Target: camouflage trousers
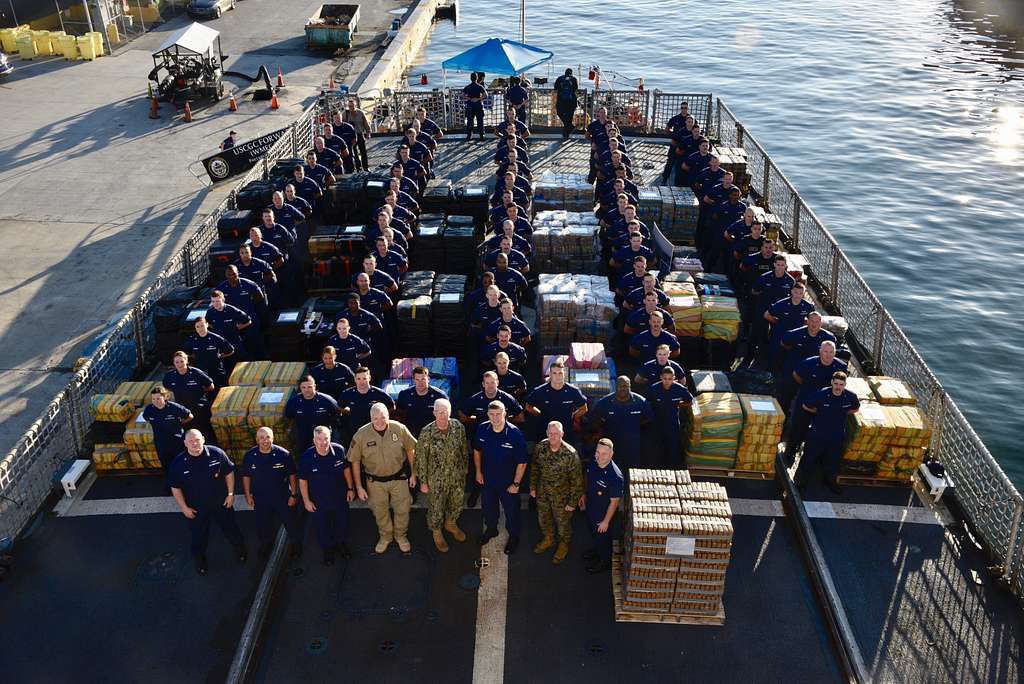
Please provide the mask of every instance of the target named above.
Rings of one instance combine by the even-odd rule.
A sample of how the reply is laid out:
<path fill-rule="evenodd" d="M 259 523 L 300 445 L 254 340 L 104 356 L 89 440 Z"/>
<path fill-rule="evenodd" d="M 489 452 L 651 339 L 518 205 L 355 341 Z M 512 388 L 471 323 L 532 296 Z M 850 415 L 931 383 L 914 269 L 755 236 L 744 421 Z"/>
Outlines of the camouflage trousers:
<path fill-rule="evenodd" d="M 427 520 L 428 530 L 440 530 L 447 520 L 456 520 L 463 510 L 465 494 L 465 485 L 461 478 L 458 482 L 441 484 L 430 487 L 429 497 L 427 509 Z"/>
<path fill-rule="evenodd" d="M 568 544 L 572 537 L 572 513 L 565 510 L 565 494 L 548 493 L 543 491 L 538 491 L 537 502 L 537 510 L 539 526 L 545 537 L 554 535 L 557 526 L 558 537 L 560 541 Z"/>

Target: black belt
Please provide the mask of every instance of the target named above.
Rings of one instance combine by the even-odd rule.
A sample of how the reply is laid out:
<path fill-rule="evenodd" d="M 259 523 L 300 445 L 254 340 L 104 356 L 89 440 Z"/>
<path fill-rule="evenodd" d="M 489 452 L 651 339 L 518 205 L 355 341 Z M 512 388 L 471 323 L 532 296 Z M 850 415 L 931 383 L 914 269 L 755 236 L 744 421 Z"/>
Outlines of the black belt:
<path fill-rule="evenodd" d="M 400 470 L 393 474 L 388 476 L 379 476 L 368 473 L 366 475 L 367 480 L 371 482 L 387 482 L 406 479 L 409 477 L 408 460 L 403 465 Z"/>

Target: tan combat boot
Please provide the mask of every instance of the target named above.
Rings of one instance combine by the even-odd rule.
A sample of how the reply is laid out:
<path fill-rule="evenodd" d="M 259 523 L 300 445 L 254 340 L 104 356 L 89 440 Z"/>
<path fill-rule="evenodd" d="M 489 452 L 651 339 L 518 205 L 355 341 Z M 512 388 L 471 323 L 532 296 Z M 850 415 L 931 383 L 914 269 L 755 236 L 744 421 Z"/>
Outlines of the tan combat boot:
<path fill-rule="evenodd" d="M 543 553 L 554 545 L 554 539 L 552 535 L 545 535 L 543 539 L 534 547 L 533 551 L 535 554 L 539 554 Z"/>
<path fill-rule="evenodd" d="M 440 528 L 439 529 L 432 530 L 433 540 L 436 547 L 439 552 L 445 553 L 449 551 L 449 547 Z"/>
<path fill-rule="evenodd" d="M 559 564 L 563 562 L 567 556 L 569 551 L 569 544 L 564 541 L 560 541 L 553 556 L 552 562 L 555 564 Z"/>
<path fill-rule="evenodd" d="M 451 534 L 451 535 L 457 542 L 462 542 L 466 540 L 466 535 L 458 526 L 456 520 L 447 520 L 444 525 L 444 529 Z"/>

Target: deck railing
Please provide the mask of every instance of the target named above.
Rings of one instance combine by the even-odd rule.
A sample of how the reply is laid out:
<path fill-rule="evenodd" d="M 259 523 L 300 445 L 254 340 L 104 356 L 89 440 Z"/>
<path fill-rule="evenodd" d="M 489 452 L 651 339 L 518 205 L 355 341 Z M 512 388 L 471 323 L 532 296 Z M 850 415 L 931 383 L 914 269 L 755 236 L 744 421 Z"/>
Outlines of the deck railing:
<path fill-rule="evenodd" d="M 1024 597 L 1024 529 L 1024 501 L 941 384 L 820 221 L 762 147 L 720 99 L 713 101 L 711 94 L 644 93 L 608 91 L 581 95 L 580 107 L 589 116 L 597 106 L 610 106 L 641 134 L 660 130 L 685 99 L 692 112 L 723 145 L 745 149 L 753 188 L 770 211 L 781 218 L 784 232 L 810 262 L 810 272 L 828 304 L 836 306 L 849 323 L 851 334 L 875 371 L 903 378 L 915 392 L 933 427 L 932 447 L 955 481 L 955 495 L 969 522 L 1002 569 L 1002 576 L 1018 597 Z M 208 248 L 217 238 L 216 224 L 222 213 L 234 207 L 236 190 L 255 178 L 265 178 L 271 165 L 280 158 L 297 156 L 309 146 L 321 112 L 319 104 L 311 105 L 254 168 L 237 180 L 229 196 L 199 225 L 195 232 L 77 370 L 71 380 L 0 462 L 0 538 L 18 534 L 54 489 L 54 476 L 69 460 L 88 454 L 88 434 L 93 422 L 88 403 L 92 394 L 109 391 L 152 364 L 152 305 L 172 289 L 204 283 L 209 276 Z M 362 105 L 373 113 L 375 122 L 395 131 L 419 103 L 428 106 L 429 114 L 449 129 L 462 127 L 461 90 L 400 92 Z M 551 120 L 549 93 L 540 90 L 531 102 L 531 121 Z M 502 121 L 500 93 L 494 93 L 487 125 Z"/>

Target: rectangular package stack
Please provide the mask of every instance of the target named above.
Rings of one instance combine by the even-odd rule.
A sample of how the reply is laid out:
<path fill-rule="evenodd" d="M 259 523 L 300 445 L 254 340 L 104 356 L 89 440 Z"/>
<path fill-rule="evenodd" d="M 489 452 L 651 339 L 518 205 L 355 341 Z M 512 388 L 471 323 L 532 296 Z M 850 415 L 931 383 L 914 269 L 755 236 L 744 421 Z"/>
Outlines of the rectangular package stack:
<path fill-rule="evenodd" d="M 741 188 L 745 194 L 749 188 L 750 178 L 747 172 L 747 153 L 743 148 L 737 147 L 720 147 L 716 146 L 714 151 L 719 157 L 722 170 L 732 172 L 734 177 L 734 184 Z"/>
<path fill-rule="evenodd" d="M 744 415 L 744 420 L 735 465 L 736 469 L 773 473 L 779 443 L 782 437 L 785 415 L 773 396 L 740 394 L 740 400 Z"/>
<path fill-rule="evenodd" d="M 301 379 L 306 373 L 306 364 L 301 362 L 272 362 L 262 382 L 262 386 L 278 386 L 297 387 Z"/>
<path fill-rule="evenodd" d="M 861 377 L 855 377 L 851 376 L 847 378 L 846 389 L 856 395 L 859 400 L 862 404 L 866 402 L 875 403 L 877 399 L 867 380 Z"/>
<path fill-rule="evenodd" d="M 653 224 L 661 222 L 662 202 L 660 188 L 656 186 L 654 187 L 639 187 L 637 198 L 638 202 L 637 213 L 637 218 L 649 227 Z"/>
<path fill-rule="evenodd" d="M 533 259 L 536 269 L 543 273 L 576 273 L 597 274 L 601 265 L 598 235 L 599 227 L 597 218 L 590 212 L 569 212 L 561 210 L 538 212 L 533 222 L 534 232 L 531 240 L 534 250 Z"/>
<path fill-rule="evenodd" d="M 211 423 L 220 447 L 225 450 L 235 464 L 239 464 L 247 450 L 253 446 L 252 435 L 247 422 L 249 407 L 253 401 L 264 389 L 259 386 L 228 386 L 220 389 L 211 408 Z"/>
<path fill-rule="evenodd" d="M 607 358 L 604 345 L 600 343 L 595 343 L 575 342 L 570 345 L 570 352 L 568 362 L 569 367 L 575 369 L 594 369 L 605 368 L 607 364 Z"/>
<path fill-rule="evenodd" d="M 131 420 L 137 410 L 131 398 L 125 395 L 111 394 L 95 394 L 90 400 L 90 410 L 95 420 L 92 431 L 92 437 L 95 442 L 110 443 L 120 443 L 123 439 L 126 421 Z"/>
<path fill-rule="evenodd" d="M 92 461 L 97 474 L 133 469 L 132 460 L 128 448 L 124 443 L 116 442 L 107 443 L 99 442 L 94 445 L 92 456 Z"/>
<path fill-rule="evenodd" d="M 269 371 L 272 362 L 267 360 L 259 361 L 243 361 L 236 364 L 229 377 L 228 385 L 235 386 L 253 386 L 258 387 L 264 385 L 264 379 Z"/>
<path fill-rule="evenodd" d="M 443 239 L 444 225 L 443 221 L 424 221 L 420 223 L 417 233 L 417 237 L 409 254 L 412 267 L 419 270 L 440 271 L 444 269 L 444 248 Z"/>
<path fill-rule="evenodd" d="M 677 615 L 677 621 L 704 624 L 724 624 L 723 596 L 727 569 L 730 561 L 733 530 L 731 522 L 732 512 L 724 486 L 711 482 L 693 483 L 688 471 L 631 469 L 625 504 L 625 525 L 622 566 L 614 569 L 622 574 L 613 578 L 617 618 L 636 620 L 650 615 L 652 621 L 659 621 L 658 616 Z"/>
<path fill-rule="evenodd" d="M 887 405 L 882 407 L 894 425 L 894 432 L 883 456 L 879 462 L 876 477 L 909 482 L 915 470 L 923 461 L 931 439 L 931 431 L 924 413 L 916 406 L 891 406 Z"/>
<path fill-rule="evenodd" d="M 762 223 L 765 237 L 778 243 L 782 225 L 781 219 L 776 215 L 768 212 L 756 205 L 751 205 L 756 219 Z"/>
<path fill-rule="evenodd" d="M 290 451 L 293 447 L 290 422 L 284 415 L 286 404 L 296 391 L 295 385 L 281 385 L 277 386 L 268 384 L 256 392 L 248 407 L 246 421 L 251 437 L 250 449 L 255 443 L 255 433 L 261 427 L 268 427 L 274 431 L 274 443 Z M 297 458 L 300 454 L 292 454 Z"/>
<path fill-rule="evenodd" d="M 161 469 L 161 464 L 156 451 L 152 427 L 142 416 L 144 409 L 140 409 L 136 414 L 125 423 L 124 442 L 128 450 L 132 468 L 155 469 Z"/>
<path fill-rule="evenodd" d="M 127 397 L 130 401 L 133 408 L 144 408 L 149 402 L 150 394 L 153 388 L 161 383 L 158 381 L 127 381 L 119 384 L 112 394 Z M 173 401 L 173 395 L 168 398 Z"/>
<path fill-rule="evenodd" d="M 917 400 L 912 391 L 903 381 L 887 376 L 868 376 L 867 381 L 873 392 L 878 403 L 884 405 L 899 406 L 908 405 L 912 406 L 917 404 Z"/>
<path fill-rule="evenodd" d="M 694 284 L 690 282 L 669 281 L 663 284 L 663 290 L 670 299 L 666 309 L 672 315 L 676 336 L 700 337 L 702 333 L 702 305 L 700 300 L 697 296 Z"/>
<path fill-rule="evenodd" d="M 587 398 L 591 403 L 612 392 L 612 380 L 609 367 L 599 369 L 569 369 L 568 375 L 569 383 L 577 387 Z"/>
<path fill-rule="evenodd" d="M 430 339 L 432 327 L 432 313 L 433 299 L 429 296 L 419 296 L 414 298 L 400 299 L 396 307 L 398 333 L 396 341 L 398 353 L 404 356 L 412 356 L 417 352 L 423 350 L 423 342 Z"/>
<path fill-rule="evenodd" d="M 451 179 L 436 178 L 427 181 L 420 203 L 422 210 L 427 212 L 436 211 L 442 211 L 446 210 L 451 202 L 453 195 L 453 185 Z"/>
<path fill-rule="evenodd" d="M 691 188 L 664 186 L 657 186 L 662 197 L 662 212 L 660 218 L 656 223 L 666 238 L 674 244 L 683 244 L 690 245 L 694 244 L 698 219 L 699 203 Z"/>
<path fill-rule="evenodd" d="M 399 288 L 399 298 L 412 298 L 420 296 L 432 296 L 436 275 L 436 271 L 408 271 Z"/>
<path fill-rule="evenodd" d="M 691 374 L 694 385 L 694 394 L 713 392 L 725 393 L 732 392 L 732 387 L 727 375 L 724 372 L 716 370 L 692 370 Z"/>
<path fill-rule="evenodd" d="M 566 349 L 572 341 L 602 341 L 610 338 L 613 331 L 612 322 L 617 314 L 613 293 L 608 290 L 606 278 L 602 276 L 573 274 L 540 274 L 537 289 L 537 318 L 542 351 Z"/>
<path fill-rule="evenodd" d="M 692 405 L 693 418 L 689 446 L 687 452 L 687 463 L 691 466 L 730 469 L 735 466 L 739 437 L 743 424 L 743 412 L 739 395 L 732 393 L 709 392 L 698 395 Z"/>
<path fill-rule="evenodd" d="M 558 172 L 551 170 L 546 170 L 535 177 L 533 203 L 538 212 L 549 210 L 562 210 L 588 212 L 592 210 L 594 205 L 593 196 L 594 189 L 592 184 L 588 183 L 585 175 L 579 174 Z"/>
<path fill-rule="evenodd" d="M 443 231 L 444 265 L 443 271 L 447 273 L 454 273 L 469 274 L 474 272 L 477 258 L 477 242 L 473 227 L 446 225 Z"/>
<path fill-rule="evenodd" d="M 438 354 L 450 354 L 460 357 L 465 355 L 468 336 L 464 299 L 468 276 L 461 274 L 442 274 L 437 276 L 433 289 L 433 308 L 432 315 L 434 352 Z"/>
<path fill-rule="evenodd" d="M 409 357 L 407 358 L 397 358 L 392 360 L 389 376 L 390 379 L 412 379 L 412 372 L 415 367 L 423 365 L 423 359 L 418 357 Z"/>
<path fill-rule="evenodd" d="M 735 342 L 738 337 L 741 318 L 736 298 L 722 295 L 701 295 L 700 299 L 702 308 L 701 317 L 701 336 L 707 340 L 717 340 L 729 343 Z"/>
<path fill-rule="evenodd" d="M 381 389 L 395 402 L 397 402 L 399 394 L 406 389 L 414 387 L 414 383 L 412 379 L 400 378 L 402 379 L 388 379 L 381 385 Z"/>
<path fill-rule="evenodd" d="M 549 354 L 542 357 L 541 368 L 541 376 L 543 381 L 547 382 L 550 372 L 551 365 L 556 362 L 560 362 L 567 367 L 569 359 L 568 355 L 564 354 Z"/>
<path fill-rule="evenodd" d="M 878 463 L 885 455 L 887 444 L 895 435 L 895 426 L 884 408 L 875 402 L 862 402 L 859 411 L 847 418 L 847 442 L 841 459 L 840 470 L 841 474 L 868 477 L 874 477 L 877 473 Z"/>

